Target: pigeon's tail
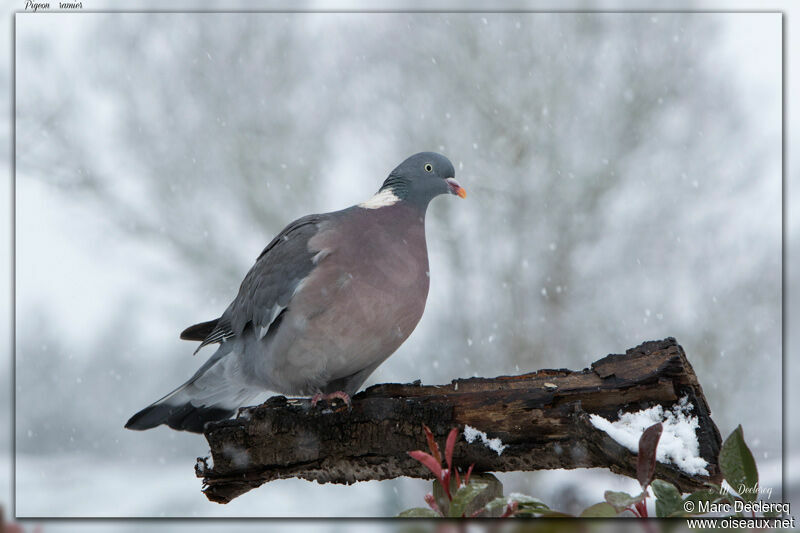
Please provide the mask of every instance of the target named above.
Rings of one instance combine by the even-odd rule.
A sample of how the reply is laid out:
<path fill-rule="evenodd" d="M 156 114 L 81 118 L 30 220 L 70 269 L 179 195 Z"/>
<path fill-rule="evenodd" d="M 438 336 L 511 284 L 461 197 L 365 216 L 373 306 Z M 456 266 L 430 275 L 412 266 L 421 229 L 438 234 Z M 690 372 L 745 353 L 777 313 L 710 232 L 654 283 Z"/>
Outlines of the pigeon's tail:
<path fill-rule="evenodd" d="M 225 419 L 233 415 L 236 410 L 216 407 L 195 406 L 191 401 L 171 403 L 170 396 L 152 404 L 131 417 L 126 424 L 125 428 L 135 430 L 144 430 L 153 428 L 164 423 L 174 429 L 198 433 L 202 433 L 207 422 Z M 183 387 L 174 392 L 179 394 Z"/>
<path fill-rule="evenodd" d="M 132 416 L 125 425 L 126 429 L 145 430 L 164 424 L 174 429 L 202 433 L 206 423 L 231 417 L 239 407 L 243 406 L 263 395 L 264 391 L 253 389 L 235 379 L 241 375 L 238 358 L 232 353 L 224 353 L 222 348 L 203 365 L 191 379 L 164 397 Z"/>
<path fill-rule="evenodd" d="M 203 341 L 213 332 L 219 321 L 219 319 L 215 319 L 210 321 L 199 323 L 188 327 L 181 332 L 180 338 L 184 340 L 190 340 Z"/>

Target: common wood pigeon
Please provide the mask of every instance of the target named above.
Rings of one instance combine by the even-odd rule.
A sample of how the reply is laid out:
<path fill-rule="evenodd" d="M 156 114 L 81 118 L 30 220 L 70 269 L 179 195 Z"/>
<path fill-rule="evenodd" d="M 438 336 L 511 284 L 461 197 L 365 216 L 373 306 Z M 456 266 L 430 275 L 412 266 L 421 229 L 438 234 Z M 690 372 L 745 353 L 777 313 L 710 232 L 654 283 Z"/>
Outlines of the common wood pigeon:
<path fill-rule="evenodd" d="M 288 395 L 314 395 L 314 403 L 321 397 L 339 397 L 348 401 L 372 372 L 408 338 L 423 314 L 429 287 L 429 272 L 424 220 L 429 201 L 446 192 L 464 198 L 467 192 L 455 181 L 453 165 L 445 156 L 425 151 L 409 157 L 391 172 L 375 195 L 363 203 L 331 213 L 309 215 L 292 222 L 266 246 L 242 282 L 237 296 L 219 318 L 191 326 L 182 332 L 181 339 L 202 341 L 197 350 L 212 343 L 220 345 L 215 352 L 186 383 L 130 418 L 125 427 L 142 431 L 165 423 L 173 429 L 202 432 L 206 422 L 231 417 L 237 409 L 272 391 Z"/>

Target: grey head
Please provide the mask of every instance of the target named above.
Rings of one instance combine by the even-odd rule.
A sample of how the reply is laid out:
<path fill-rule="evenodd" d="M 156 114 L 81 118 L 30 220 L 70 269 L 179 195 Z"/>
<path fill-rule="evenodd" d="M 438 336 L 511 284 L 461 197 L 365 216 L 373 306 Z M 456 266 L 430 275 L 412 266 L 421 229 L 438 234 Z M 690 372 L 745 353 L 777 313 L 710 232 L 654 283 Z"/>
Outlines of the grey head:
<path fill-rule="evenodd" d="M 416 206 L 424 211 L 431 200 L 441 194 L 452 194 L 465 198 L 467 193 L 454 178 L 455 172 L 452 164 L 446 156 L 433 152 L 422 152 L 411 156 L 391 171 L 389 175 L 382 185 L 379 193 L 391 193 L 400 200 Z"/>

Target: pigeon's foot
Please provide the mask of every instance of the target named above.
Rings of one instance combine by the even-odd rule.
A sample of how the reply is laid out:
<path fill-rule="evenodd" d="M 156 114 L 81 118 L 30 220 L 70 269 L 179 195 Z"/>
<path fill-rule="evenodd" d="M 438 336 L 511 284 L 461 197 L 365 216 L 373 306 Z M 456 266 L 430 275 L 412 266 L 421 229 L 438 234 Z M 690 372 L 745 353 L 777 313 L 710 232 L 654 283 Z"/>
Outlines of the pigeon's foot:
<path fill-rule="evenodd" d="M 348 410 L 352 410 L 352 406 L 350 396 L 346 392 L 342 391 L 337 391 L 327 394 L 318 393 L 313 396 L 311 402 L 311 408 L 315 407 L 320 400 L 324 400 L 329 402 L 334 399 L 339 399 L 343 401 L 347 406 Z"/>

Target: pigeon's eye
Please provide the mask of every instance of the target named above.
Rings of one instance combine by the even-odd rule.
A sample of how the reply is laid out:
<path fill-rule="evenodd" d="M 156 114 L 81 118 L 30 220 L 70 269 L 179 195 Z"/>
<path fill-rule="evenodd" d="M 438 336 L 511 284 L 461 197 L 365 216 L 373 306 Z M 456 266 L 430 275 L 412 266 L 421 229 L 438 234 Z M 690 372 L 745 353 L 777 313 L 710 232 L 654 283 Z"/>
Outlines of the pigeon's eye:
<path fill-rule="evenodd" d="M 431 164 L 430 163 L 426 163 L 424 166 L 425 171 L 430 172 L 432 172 L 433 168 Z"/>

